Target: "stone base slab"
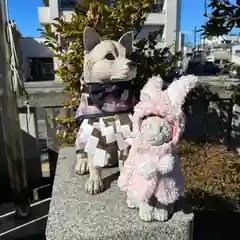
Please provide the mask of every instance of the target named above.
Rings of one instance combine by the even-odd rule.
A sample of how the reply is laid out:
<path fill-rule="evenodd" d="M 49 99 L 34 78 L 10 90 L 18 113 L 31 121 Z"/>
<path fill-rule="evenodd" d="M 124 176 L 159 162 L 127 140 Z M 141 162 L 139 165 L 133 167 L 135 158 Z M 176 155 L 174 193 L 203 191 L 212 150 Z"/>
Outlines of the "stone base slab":
<path fill-rule="evenodd" d="M 188 240 L 192 239 L 193 220 L 193 213 L 182 210 L 177 211 L 169 221 L 164 223 L 156 222 L 152 222 L 148 223 L 144 222 L 139 218 L 137 210 L 129 209 L 126 205 L 126 201 L 124 193 L 120 192 L 117 186 L 118 168 L 110 168 L 104 169 L 103 173 L 104 181 L 107 183 L 105 192 L 99 194 L 94 196 L 88 195 L 84 190 L 84 186 L 87 176 L 77 176 L 74 171 L 75 155 L 75 148 L 70 147 L 60 149 L 53 191 L 46 231 L 46 236 L 47 240 L 78 240 L 76 239 L 89 240 L 145 240 L 151 239 L 160 240 Z"/>

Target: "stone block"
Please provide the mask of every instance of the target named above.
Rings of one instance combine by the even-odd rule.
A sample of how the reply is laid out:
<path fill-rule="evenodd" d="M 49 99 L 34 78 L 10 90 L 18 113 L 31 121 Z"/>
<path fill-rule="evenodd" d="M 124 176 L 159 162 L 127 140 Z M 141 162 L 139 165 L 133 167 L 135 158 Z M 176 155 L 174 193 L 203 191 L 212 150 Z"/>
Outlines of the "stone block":
<path fill-rule="evenodd" d="M 107 184 L 104 192 L 94 196 L 86 194 L 84 190 L 84 184 L 87 176 L 83 177 L 77 176 L 74 171 L 75 153 L 75 148 L 71 147 L 60 149 L 58 163 L 55 178 L 46 231 L 46 236 L 47 240 L 64 240 L 68 239 L 75 240 L 79 239 L 88 240 L 94 239 L 103 240 L 131 240 L 144 240 L 148 239 L 175 240 L 187 240 L 192 239 L 193 218 L 193 214 L 182 210 L 177 211 L 169 221 L 164 223 L 156 222 L 147 223 L 140 220 L 137 210 L 133 210 L 128 208 L 125 203 L 125 197 L 123 193 L 119 191 L 116 182 L 118 175 L 118 168 L 112 168 L 104 169 L 103 174 L 104 180 Z"/>
<path fill-rule="evenodd" d="M 199 99 L 189 102 L 187 102 L 184 106 L 184 111 L 186 118 L 186 125 L 185 130 L 183 135 L 183 139 L 187 141 L 204 141 L 206 137 L 205 127 L 206 117 L 208 109 L 208 104 L 210 103 L 200 97 Z"/>
<path fill-rule="evenodd" d="M 233 115 L 232 124 L 231 139 L 231 143 L 236 149 L 239 154 L 240 154 L 240 106 L 236 104 L 233 107 Z"/>
<path fill-rule="evenodd" d="M 231 111 L 231 105 L 229 100 L 223 100 L 221 101 L 211 101 L 208 108 L 208 111 L 206 119 L 206 140 L 214 141 L 223 143 L 227 144 L 228 132 L 228 125 L 229 111 Z"/>
<path fill-rule="evenodd" d="M 27 113 L 21 112 L 18 114 L 21 131 L 22 142 L 23 146 L 24 156 L 26 163 L 27 174 L 29 179 L 31 179 L 31 183 L 33 186 L 38 183 L 41 179 L 42 177 L 41 166 L 39 137 L 37 133 L 38 129 L 36 121 L 36 113 L 35 108 L 34 110 L 30 112 L 29 117 Z"/>

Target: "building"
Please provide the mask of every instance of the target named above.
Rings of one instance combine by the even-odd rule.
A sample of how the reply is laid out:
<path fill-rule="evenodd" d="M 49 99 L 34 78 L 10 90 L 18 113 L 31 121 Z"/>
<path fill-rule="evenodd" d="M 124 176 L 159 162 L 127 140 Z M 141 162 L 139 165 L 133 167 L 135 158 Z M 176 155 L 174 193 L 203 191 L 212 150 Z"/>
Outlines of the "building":
<path fill-rule="evenodd" d="M 185 36 L 183 32 L 180 32 L 179 35 L 179 39 L 178 40 L 179 44 L 178 45 L 178 49 L 176 49 L 182 52 L 184 52 L 184 46 L 185 40 Z"/>
<path fill-rule="evenodd" d="M 231 57 L 231 62 L 232 62 L 240 66 L 240 44 L 235 44 L 237 45 L 232 46 Z"/>
<path fill-rule="evenodd" d="M 27 82 L 50 81 L 55 80 L 54 67 L 53 55 L 51 50 L 49 48 L 45 47 L 44 43 L 45 39 L 43 38 L 39 38 L 25 37 L 21 36 L 19 40 L 19 45 L 20 45 L 22 61 L 23 75 L 26 82 Z"/>
<path fill-rule="evenodd" d="M 147 38 L 150 32 L 159 31 L 160 33 L 158 37 L 158 47 L 162 48 L 166 46 L 170 46 L 175 43 L 176 45 L 176 49 L 182 51 L 183 47 L 184 39 L 183 33 L 180 33 L 180 24 L 181 0 L 155 0 L 155 4 L 153 4 L 152 11 L 148 16 L 146 22 L 141 31 L 136 38 L 137 39 Z M 44 38 L 33 38 L 20 36 L 20 46 L 22 58 L 22 62 L 24 81 L 29 82 L 33 82 L 54 81 L 56 84 L 62 82 L 60 78 L 54 73 L 61 61 L 55 58 L 53 60 L 53 55 L 50 49 L 44 46 Z M 63 17 L 67 20 L 70 20 L 75 6 L 79 0 L 43 0 L 44 6 L 38 8 L 39 24 L 50 24 L 56 17 Z"/>
<path fill-rule="evenodd" d="M 175 43 L 178 50 L 179 48 L 180 28 L 181 0 L 155 0 L 155 4 L 153 4 L 152 11 L 149 15 L 144 26 L 142 30 L 136 38 L 139 39 L 146 38 L 150 32 L 159 31 L 160 33 L 158 37 L 159 42 L 158 45 L 160 47 L 169 46 Z M 44 24 L 51 23 L 54 18 L 63 16 L 66 19 L 70 19 L 71 15 L 73 11 L 74 7 L 79 0 L 43 0 L 44 6 L 38 8 L 39 19 L 39 23 Z"/>
<path fill-rule="evenodd" d="M 215 36 L 204 40 L 204 39 L 201 40 L 201 44 L 205 46 L 204 47 L 208 56 L 208 61 L 211 61 L 218 65 L 222 66 L 230 62 L 234 62 L 238 64 L 240 63 L 238 50 L 239 52 L 240 38 L 240 34 L 233 34 L 232 32 L 232 34 L 220 36 L 218 37 Z"/>
<path fill-rule="evenodd" d="M 232 44 L 239 44 L 240 42 L 240 35 L 238 34 L 228 34 L 230 35 L 226 35 L 217 37 L 216 36 L 206 39 L 205 38 L 205 43 L 203 38 L 201 41 L 201 45 L 202 44 L 206 43 L 205 44 L 209 46 L 215 46 L 223 43 Z"/>

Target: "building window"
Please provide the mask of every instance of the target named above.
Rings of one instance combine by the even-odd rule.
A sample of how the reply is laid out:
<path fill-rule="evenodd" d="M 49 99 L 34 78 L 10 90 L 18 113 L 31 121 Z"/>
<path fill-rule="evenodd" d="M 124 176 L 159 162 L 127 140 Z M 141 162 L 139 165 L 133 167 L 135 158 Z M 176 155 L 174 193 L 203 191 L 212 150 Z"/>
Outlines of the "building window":
<path fill-rule="evenodd" d="M 59 8 L 62 9 L 66 10 L 70 10 L 74 9 L 77 3 L 81 1 L 78 0 L 59 0 Z"/>
<path fill-rule="evenodd" d="M 162 39 L 163 35 L 163 30 L 165 29 L 161 28 L 158 30 L 158 32 L 156 38 L 156 40 L 161 41 L 163 41 L 163 37 Z"/>
<path fill-rule="evenodd" d="M 164 0 L 155 0 L 152 7 L 152 12 L 155 13 L 159 13 L 163 12 L 164 2 Z"/>
<path fill-rule="evenodd" d="M 139 33 L 136 38 L 136 40 L 147 39 L 149 35 L 149 34 L 154 33 L 155 33 L 154 38 L 158 41 L 160 42 L 163 41 L 162 36 L 163 38 L 164 26 L 162 25 L 151 25 L 147 24 L 149 25 L 144 25 Z"/>
<path fill-rule="evenodd" d="M 229 62 L 229 60 L 222 60 L 222 64 L 228 64 Z"/>
<path fill-rule="evenodd" d="M 235 50 L 235 54 L 238 55 L 240 55 L 240 48 L 239 50 Z"/>
<path fill-rule="evenodd" d="M 29 70 L 26 81 L 28 82 L 33 81 L 31 82 L 40 81 L 53 81 L 55 77 L 54 66 L 53 58 L 28 58 L 29 66 Z"/>

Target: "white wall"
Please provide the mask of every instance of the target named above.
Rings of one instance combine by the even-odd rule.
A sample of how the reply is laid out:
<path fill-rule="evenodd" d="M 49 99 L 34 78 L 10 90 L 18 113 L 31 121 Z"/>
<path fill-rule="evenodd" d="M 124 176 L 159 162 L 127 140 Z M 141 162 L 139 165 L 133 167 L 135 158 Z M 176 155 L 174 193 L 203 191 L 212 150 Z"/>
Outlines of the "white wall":
<path fill-rule="evenodd" d="M 240 43 L 240 36 L 236 35 L 224 35 L 223 37 L 219 36 L 221 37 L 213 37 L 210 39 L 205 39 L 205 44 L 207 44 L 211 46 L 211 45 L 215 45 L 220 44 L 225 40 L 230 41 L 233 43 L 237 43 L 236 42 Z M 204 42 L 204 40 L 201 40 L 202 45 Z"/>
<path fill-rule="evenodd" d="M 183 52 L 184 50 L 184 42 L 185 36 L 181 31 L 179 34 L 179 41 L 177 50 Z"/>
<path fill-rule="evenodd" d="M 50 7 L 39 7 L 38 10 L 38 20 L 40 24 L 47 24 L 51 22 Z"/>
<path fill-rule="evenodd" d="M 232 51 L 231 62 L 233 62 L 239 65 L 240 65 L 240 54 L 238 53 L 240 50 L 240 45 L 236 45 L 232 47 Z"/>
<path fill-rule="evenodd" d="M 150 25 L 154 24 L 152 25 L 156 25 L 160 24 L 165 25 L 166 23 L 166 12 L 162 12 L 164 13 L 150 13 L 147 18 L 145 24 L 148 25 L 148 24 Z"/>
<path fill-rule="evenodd" d="M 190 46 L 184 46 L 183 49 L 184 55 L 188 54 L 189 53 L 193 53 L 193 48 Z"/>
<path fill-rule="evenodd" d="M 179 40 L 180 24 L 180 0 L 167 0 L 167 10 L 166 8 L 167 13 L 166 26 L 165 38 L 166 44 L 170 45 L 174 43 L 175 41 L 177 49 L 178 47 Z"/>
<path fill-rule="evenodd" d="M 165 0 L 164 5 L 164 11 L 161 13 L 150 13 L 148 17 L 142 30 L 138 36 L 137 39 L 146 38 L 150 32 L 156 31 L 160 28 L 164 28 L 162 39 L 164 40 L 161 42 L 159 42 L 158 46 L 161 47 L 170 46 L 175 43 L 177 49 L 181 48 L 179 38 L 180 31 L 181 5 L 181 0 Z"/>

